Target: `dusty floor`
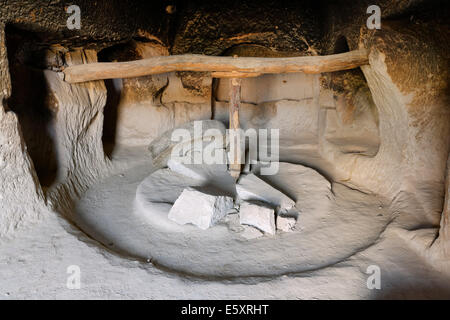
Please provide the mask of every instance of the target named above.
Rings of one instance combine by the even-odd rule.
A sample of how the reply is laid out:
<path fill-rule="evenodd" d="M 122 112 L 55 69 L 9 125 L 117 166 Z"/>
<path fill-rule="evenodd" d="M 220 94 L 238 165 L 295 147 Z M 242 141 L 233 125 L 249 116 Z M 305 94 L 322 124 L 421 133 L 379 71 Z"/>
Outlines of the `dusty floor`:
<path fill-rule="evenodd" d="M 425 231 L 407 231 L 396 227 L 394 223 L 388 225 L 374 242 L 360 248 L 339 262 L 330 260 L 326 267 L 308 267 L 309 271 L 299 272 L 292 270 L 287 275 L 258 277 L 216 279 L 212 276 L 206 277 L 186 276 L 181 272 L 155 266 L 141 257 L 135 259 L 120 255 L 100 245 L 56 213 L 50 212 L 37 224 L 21 231 L 12 239 L 3 241 L 0 247 L 0 299 L 7 299 L 75 299 L 134 299 L 138 298 L 147 299 L 323 299 L 450 298 L 450 279 L 434 270 L 412 249 L 410 241 L 406 240 Z M 93 187 L 87 194 L 99 196 L 101 188 L 111 190 L 112 185 L 107 183 L 115 176 L 127 180 L 125 173 L 132 167 L 146 167 L 151 172 L 144 152 L 137 148 L 132 151 L 118 152 L 115 157 L 112 175 Z M 110 212 L 111 219 L 106 219 L 101 207 L 103 202 L 98 197 L 89 210 L 98 210 L 99 214 L 92 222 L 101 223 L 102 229 L 113 233 L 121 219 Z M 378 265 L 381 270 L 381 289 L 368 290 L 366 283 L 368 276 L 366 270 L 369 265 Z M 68 289 L 66 285 L 68 277 L 67 268 L 72 265 L 80 266 L 81 273 L 81 289 Z M 335 254 L 340 248 L 319 246 L 318 256 Z M 115 244 L 116 248 L 132 244 L 139 252 L 139 246 L 130 241 L 135 235 L 131 232 L 128 239 L 122 239 L 123 243 Z M 167 243 L 161 242 L 161 251 Z M 121 187 L 127 189 L 127 182 Z M 436 230 L 429 230 L 430 235 Z"/>

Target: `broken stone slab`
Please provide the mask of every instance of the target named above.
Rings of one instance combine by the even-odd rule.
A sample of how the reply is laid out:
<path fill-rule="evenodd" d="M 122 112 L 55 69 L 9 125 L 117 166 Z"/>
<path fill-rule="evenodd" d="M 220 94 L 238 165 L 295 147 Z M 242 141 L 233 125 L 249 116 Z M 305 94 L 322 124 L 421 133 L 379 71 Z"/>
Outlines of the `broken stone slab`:
<path fill-rule="evenodd" d="M 160 167 L 164 167 L 172 156 L 172 151 L 176 146 L 180 147 L 187 152 L 190 151 L 196 147 L 196 143 L 203 146 L 205 142 L 209 144 L 215 135 L 220 133 L 221 136 L 226 137 L 226 127 L 222 122 L 214 120 L 203 120 L 201 121 L 195 121 L 184 124 L 174 129 L 169 130 L 165 132 L 151 143 L 148 148 L 154 165 Z M 185 133 L 181 137 L 178 133 Z"/>
<path fill-rule="evenodd" d="M 173 171 L 183 175 L 197 180 L 202 180 L 200 181 L 206 180 L 205 174 L 203 174 L 200 170 L 196 170 L 196 168 L 191 165 L 187 165 L 178 159 L 169 159 L 167 163 L 168 168 Z"/>
<path fill-rule="evenodd" d="M 276 219 L 276 229 L 284 232 L 291 232 L 295 226 L 296 224 L 296 218 L 292 217 L 278 215 Z"/>
<path fill-rule="evenodd" d="M 188 224 L 193 224 L 204 230 L 205 230 L 214 225 L 227 215 L 228 211 L 233 208 L 233 198 L 226 196 L 214 195 L 201 192 L 193 188 L 185 188 L 170 210 L 168 216 L 169 219 L 181 225 Z"/>
<path fill-rule="evenodd" d="M 229 211 L 227 215 L 223 220 L 229 230 L 234 233 L 238 233 L 239 235 L 240 236 L 248 240 L 255 239 L 263 236 L 265 234 L 259 230 L 251 226 L 247 225 L 242 225 L 240 222 L 240 218 L 238 212 L 231 212 Z M 234 210 L 236 209 L 231 209 Z"/>
<path fill-rule="evenodd" d="M 266 202 L 275 207 L 279 207 L 281 210 L 285 211 L 289 210 L 294 207 L 295 201 L 290 198 L 261 179 L 251 172 L 250 174 L 244 175 L 241 176 L 236 186 L 237 196 L 238 194 L 239 199 L 247 201 L 259 201 Z"/>
<path fill-rule="evenodd" d="M 228 162 L 227 155 L 224 143 L 225 137 L 221 135 L 220 131 L 215 131 L 217 136 L 207 135 L 208 131 L 204 135 L 192 140 L 188 140 L 179 143 L 172 148 L 168 160 L 171 159 L 182 162 L 186 164 L 205 165 L 211 165 L 215 164 L 226 165 Z"/>
<path fill-rule="evenodd" d="M 273 209 L 266 206 L 262 204 L 258 203 L 243 202 L 240 206 L 240 214 L 239 212 L 240 219 L 240 223 L 244 225 L 248 225 L 256 228 L 266 233 L 273 235 L 275 234 L 275 214 Z"/>
<path fill-rule="evenodd" d="M 209 165 L 205 164 L 186 164 L 182 158 L 172 158 L 168 160 L 167 164 L 170 170 L 176 173 L 193 179 L 208 188 L 220 190 L 222 191 L 216 195 L 226 195 L 235 198 L 236 196 L 235 180 L 231 177 L 226 164 L 213 164 Z M 207 191 L 206 191 L 206 193 L 212 193 Z"/>
<path fill-rule="evenodd" d="M 190 164 L 189 159 L 183 158 L 170 158 L 167 163 L 168 168 L 175 172 L 197 180 L 207 181 L 212 176 L 224 175 L 228 172 L 226 163 L 218 164 L 213 164 L 209 165 L 205 164 Z"/>

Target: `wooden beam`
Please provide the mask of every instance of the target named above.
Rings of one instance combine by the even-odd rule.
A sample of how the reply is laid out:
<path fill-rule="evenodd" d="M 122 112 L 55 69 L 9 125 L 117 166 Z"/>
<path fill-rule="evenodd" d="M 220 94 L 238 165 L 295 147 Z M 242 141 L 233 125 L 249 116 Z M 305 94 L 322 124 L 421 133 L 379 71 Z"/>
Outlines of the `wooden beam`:
<path fill-rule="evenodd" d="M 312 74 L 352 69 L 368 63 L 368 55 L 365 48 L 340 54 L 324 56 L 307 56 L 280 58 L 238 57 L 195 55 L 184 55 L 162 56 L 127 62 L 109 62 L 85 64 L 70 66 L 64 69 L 65 81 L 72 83 L 76 83 L 88 81 L 118 78 L 129 78 L 178 71 L 187 71 L 210 72 L 228 76 L 234 72 L 242 74 L 255 75 L 272 73 L 289 73 L 300 72 Z"/>
<path fill-rule="evenodd" d="M 212 72 L 211 75 L 214 78 L 242 78 L 257 77 L 261 75 L 261 73 L 249 73 L 231 72 Z"/>
<path fill-rule="evenodd" d="M 229 166 L 230 174 L 236 181 L 239 177 L 241 172 L 241 153 L 245 151 L 241 149 L 240 138 L 240 128 L 239 113 L 241 93 L 241 78 L 230 78 L 230 83 L 229 119 L 230 138 L 233 139 L 229 143 L 235 147 L 230 147 L 231 156 L 230 154 L 231 161 Z"/>

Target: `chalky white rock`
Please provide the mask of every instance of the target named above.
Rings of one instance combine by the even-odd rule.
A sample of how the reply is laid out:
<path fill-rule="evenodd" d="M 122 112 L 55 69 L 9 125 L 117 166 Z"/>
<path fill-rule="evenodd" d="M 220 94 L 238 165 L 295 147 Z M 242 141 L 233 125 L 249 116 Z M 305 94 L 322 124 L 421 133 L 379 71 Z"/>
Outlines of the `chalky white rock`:
<path fill-rule="evenodd" d="M 294 207 L 295 201 L 290 198 L 261 179 L 251 172 L 250 174 L 245 175 L 241 176 L 236 186 L 236 189 L 239 199 L 247 201 L 259 201 L 266 202 L 274 207 L 278 207 L 282 210 L 288 210 Z"/>
<path fill-rule="evenodd" d="M 266 233 L 273 235 L 275 234 L 275 217 L 274 210 L 265 206 L 261 204 L 257 204 L 248 202 L 243 202 L 240 207 L 240 224 L 252 226 Z"/>
<path fill-rule="evenodd" d="M 189 223 L 195 225 L 204 230 L 205 230 L 214 225 L 219 221 L 226 216 L 227 212 L 233 207 L 233 198 L 226 196 L 219 196 L 207 194 L 199 191 L 193 188 L 186 188 L 175 202 L 168 214 L 169 219 L 179 224 L 183 225 Z"/>
<path fill-rule="evenodd" d="M 295 226 L 296 222 L 296 220 L 294 217 L 290 217 L 278 215 L 276 219 L 276 229 L 285 232 L 291 232 Z"/>

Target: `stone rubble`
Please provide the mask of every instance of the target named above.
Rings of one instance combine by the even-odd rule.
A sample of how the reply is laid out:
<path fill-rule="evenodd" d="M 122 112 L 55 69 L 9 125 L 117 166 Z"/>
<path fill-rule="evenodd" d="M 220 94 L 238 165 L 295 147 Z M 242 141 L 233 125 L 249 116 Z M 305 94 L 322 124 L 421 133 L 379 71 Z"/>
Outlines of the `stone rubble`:
<path fill-rule="evenodd" d="M 295 226 L 298 212 L 295 208 L 295 202 L 290 198 L 250 172 L 249 174 L 241 176 L 236 186 L 237 200 L 235 204 L 233 198 L 216 191 L 214 195 L 212 189 L 195 188 L 189 187 L 184 190 L 175 202 L 168 215 L 169 219 L 179 224 L 193 224 L 202 229 L 207 229 L 222 220 L 232 232 L 238 233 L 246 239 L 256 239 L 266 234 L 275 235 L 277 231 L 286 232 L 291 232 Z M 208 182 L 213 172 L 227 172 L 227 165 L 203 165 L 185 164 L 182 158 L 173 158 L 168 160 L 167 164 L 170 170 L 196 180 Z"/>
<path fill-rule="evenodd" d="M 235 233 L 240 233 L 244 231 L 245 230 L 244 227 L 246 226 L 241 225 L 240 222 L 239 214 L 236 212 L 234 213 L 228 213 L 226 217 L 225 217 L 223 221 L 227 226 L 229 230 Z"/>
<path fill-rule="evenodd" d="M 279 207 L 280 211 L 285 211 L 289 210 L 294 207 L 295 201 L 290 198 L 278 190 L 274 188 L 264 181 L 252 173 L 241 176 L 236 185 L 237 194 L 240 200 L 249 201 L 258 201 L 265 202 L 275 207 Z"/>
<path fill-rule="evenodd" d="M 276 222 L 276 229 L 284 232 L 291 232 L 295 226 L 296 222 L 296 218 L 292 217 L 277 215 Z"/>
<path fill-rule="evenodd" d="M 271 235 L 274 235 L 276 231 L 275 228 L 275 217 L 274 210 L 265 206 L 261 204 L 252 203 L 248 202 L 243 202 L 240 207 L 240 223 L 244 225 L 248 225 L 256 228 L 262 231 Z"/>
<path fill-rule="evenodd" d="M 185 188 L 170 210 L 168 216 L 169 219 L 181 225 L 188 224 L 193 224 L 204 230 L 205 230 L 214 225 L 227 215 L 228 211 L 233 208 L 233 201 L 232 197 L 211 195 L 204 193 L 192 188 Z"/>

